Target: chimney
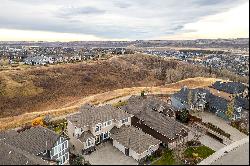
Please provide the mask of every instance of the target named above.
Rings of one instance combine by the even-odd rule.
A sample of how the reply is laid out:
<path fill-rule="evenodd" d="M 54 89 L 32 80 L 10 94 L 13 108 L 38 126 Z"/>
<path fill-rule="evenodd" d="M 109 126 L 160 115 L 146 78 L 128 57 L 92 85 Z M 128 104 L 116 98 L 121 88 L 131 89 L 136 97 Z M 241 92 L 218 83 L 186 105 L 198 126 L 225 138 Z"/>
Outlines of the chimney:
<path fill-rule="evenodd" d="M 185 91 L 189 88 L 187 86 L 183 86 L 183 90 Z"/>

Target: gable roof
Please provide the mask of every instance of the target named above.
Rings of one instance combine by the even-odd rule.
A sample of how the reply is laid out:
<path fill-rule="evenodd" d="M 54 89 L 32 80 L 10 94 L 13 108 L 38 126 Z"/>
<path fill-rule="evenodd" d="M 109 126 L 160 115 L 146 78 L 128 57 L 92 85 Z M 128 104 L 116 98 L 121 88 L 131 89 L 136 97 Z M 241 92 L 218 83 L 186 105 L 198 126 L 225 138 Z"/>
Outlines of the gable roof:
<path fill-rule="evenodd" d="M 6 143 L 2 140 L 0 140 L 0 165 L 48 165 L 49 163 L 43 160 L 39 157 L 22 150 Z"/>
<path fill-rule="evenodd" d="M 210 95 L 209 99 L 208 97 L 207 100 L 208 104 L 209 102 L 209 107 L 212 108 L 216 108 L 216 109 L 224 112 L 227 111 L 228 105 L 228 101 L 225 99 L 214 95 Z"/>
<path fill-rule="evenodd" d="M 211 94 L 209 90 L 201 88 L 194 89 L 190 89 L 185 87 L 181 89 L 181 90 L 174 94 L 172 96 L 178 99 L 187 103 L 188 102 L 189 94 L 191 94 L 191 99 L 193 102 L 195 98 L 195 94 L 202 93 L 206 93 L 206 98 L 208 98 Z"/>
<path fill-rule="evenodd" d="M 188 98 L 188 95 L 191 90 L 192 94 L 193 97 L 195 93 L 206 93 L 205 99 L 208 104 L 209 102 L 209 107 L 211 108 L 215 108 L 223 112 L 227 111 L 229 101 L 226 99 L 213 94 L 209 91 L 210 90 L 200 88 L 194 89 L 182 88 L 180 91 L 172 95 L 176 98 L 182 101 L 183 101 L 187 102 Z M 249 104 L 248 99 L 247 99 L 240 97 L 236 97 L 235 103 L 235 107 L 241 107 L 245 109 L 249 109 Z M 192 98 L 192 102 L 193 100 L 195 98 Z"/>
<path fill-rule="evenodd" d="M 85 133 L 84 131 L 78 139 L 82 142 L 86 142 L 87 140 L 87 139 L 91 138 L 95 138 L 93 134 L 89 131 L 85 131 Z"/>
<path fill-rule="evenodd" d="M 141 154 L 150 148 L 150 146 L 154 146 L 159 144 L 162 142 L 145 133 L 141 130 L 137 128 L 130 126 L 123 126 L 119 129 L 115 127 L 111 130 L 110 134 L 111 133 L 110 137 L 114 140 L 121 144 L 127 148 L 129 148 L 136 152 L 136 153 Z"/>
<path fill-rule="evenodd" d="M 67 117 L 67 121 L 68 120 L 76 126 L 79 127 L 89 126 L 93 126 L 99 123 L 102 123 L 111 120 L 119 120 L 117 121 L 124 119 L 128 117 L 132 117 L 133 115 L 127 113 L 118 108 L 116 108 L 111 105 L 106 105 L 98 107 L 96 107 L 89 105 L 85 105 L 79 109 L 81 110 L 76 114 Z"/>
<path fill-rule="evenodd" d="M 139 96 L 132 96 L 128 99 L 128 103 L 140 104 L 142 107 L 142 105 L 146 107 L 151 110 L 160 110 L 161 108 L 163 109 L 162 111 L 163 113 L 167 113 L 172 114 L 168 111 L 174 111 L 175 109 L 175 108 L 163 101 L 157 98 L 150 96 L 143 96 L 145 97 Z M 131 109 L 129 113 L 135 115 L 141 111 L 140 109 Z M 122 109 L 127 106 L 122 106 L 121 109 Z"/>
<path fill-rule="evenodd" d="M 17 148 L 19 148 L 32 154 L 37 155 L 42 152 L 43 152 L 52 148 L 60 136 L 51 130 L 48 129 L 44 127 L 38 126 L 37 127 L 33 127 L 17 134 L 13 136 L 9 134 L 5 134 L 4 139 L 2 136 L 2 140 L 8 144 L 13 146 Z"/>
<path fill-rule="evenodd" d="M 243 93 L 245 89 L 249 88 L 248 86 L 242 83 L 238 82 L 224 82 L 218 81 L 214 83 L 211 87 L 220 91 L 223 91 L 228 93 L 233 94 Z"/>
<path fill-rule="evenodd" d="M 125 111 L 129 113 L 134 114 L 134 116 L 143 121 L 143 123 L 147 125 L 148 127 L 152 128 L 166 137 L 170 139 L 174 139 L 178 136 L 176 135 L 179 134 L 184 130 L 188 131 L 187 130 L 187 128 L 179 122 L 152 109 L 154 107 L 154 103 L 152 102 L 143 102 L 139 99 L 138 101 L 135 97 L 132 97 L 132 98 L 128 100 L 128 104 L 121 108 Z"/>

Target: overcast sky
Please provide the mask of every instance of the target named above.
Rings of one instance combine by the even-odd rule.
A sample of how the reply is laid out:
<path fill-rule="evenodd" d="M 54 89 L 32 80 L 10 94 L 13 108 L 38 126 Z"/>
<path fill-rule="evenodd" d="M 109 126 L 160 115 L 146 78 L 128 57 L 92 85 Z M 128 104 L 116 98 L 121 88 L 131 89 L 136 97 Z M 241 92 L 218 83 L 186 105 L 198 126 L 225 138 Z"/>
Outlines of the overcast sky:
<path fill-rule="evenodd" d="M 249 37 L 249 0 L 155 0 L 1 0 L 0 7 L 0 40 L 36 40 L 59 41 L 86 40 L 126 40 L 149 39 L 186 39 L 209 38 L 226 38 Z"/>

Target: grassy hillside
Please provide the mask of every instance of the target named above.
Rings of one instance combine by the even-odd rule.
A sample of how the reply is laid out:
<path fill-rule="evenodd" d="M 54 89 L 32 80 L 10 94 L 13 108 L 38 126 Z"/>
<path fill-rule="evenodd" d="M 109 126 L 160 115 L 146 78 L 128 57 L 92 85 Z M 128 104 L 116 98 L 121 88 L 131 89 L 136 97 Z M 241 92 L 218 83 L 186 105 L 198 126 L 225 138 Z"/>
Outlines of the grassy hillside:
<path fill-rule="evenodd" d="M 153 56 L 137 55 L 130 55 L 122 57 L 114 57 L 108 60 L 96 62 L 61 65 L 20 70 L 16 71 L 8 71 L 0 72 L 0 118 L 19 115 L 27 112 L 42 111 L 61 108 L 75 101 L 87 96 L 114 90 L 132 87 L 159 86 L 179 81 L 187 78 L 200 76 L 207 77 L 211 77 L 216 76 L 216 72 L 211 76 L 208 71 L 203 68 L 185 64 L 175 61 L 167 61 Z"/>
<path fill-rule="evenodd" d="M 62 118 L 66 115 L 70 113 L 77 112 L 81 105 L 87 103 L 91 103 L 96 105 L 101 104 L 106 104 L 104 103 L 112 104 L 116 103 L 121 100 L 126 100 L 132 95 L 140 95 L 141 91 L 146 91 L 152 94 L 171 94 L 175 92 L 180 90 L 184 85 L 188 85 L 189 88 L 196 88 L 207 87 L 219 79 L 212 78 L 196 77 L 187 79 L 174 83 L 165 86 L 149 87 L 137 87 L 118 89 L 85 97 L 78 99 L 61 106 L 57 109 L 50 109 L 45 111 L 39 112 L 31 112 L 22 114 L 17 116 L 13 116 L 4 118 L 0 118 L 0 130 L 3 130 L 13 128 L 24 125 L 24 124 L 29 123 L 34 119 L 39 116 L 44 116 L 48 114 L 55 118 Z"/>

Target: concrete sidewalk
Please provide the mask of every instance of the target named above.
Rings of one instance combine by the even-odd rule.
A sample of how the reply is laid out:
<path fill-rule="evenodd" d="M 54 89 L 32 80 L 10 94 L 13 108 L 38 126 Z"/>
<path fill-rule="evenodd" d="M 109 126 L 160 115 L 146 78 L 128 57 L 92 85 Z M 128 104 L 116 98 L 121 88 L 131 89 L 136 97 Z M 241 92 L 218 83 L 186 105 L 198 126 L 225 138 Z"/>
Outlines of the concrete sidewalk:
<path fill-rule="evenodd" d="M 223 156 L 227 154 L 228 153 L 224 153 L 227 151 L 229 153 L 234 150 L 241 146 L 245 145 L 243 144 L 248 144 L 249 142 L 249 137 L 245 137 L 247 138 L 242 139 L 227 146 L 221 149 L 210 156 L 198 164 L 196 165 L 211 165 L 211 164 L 219 159 Z M 248 153 L 247 156 L 249 155 Z"/>

